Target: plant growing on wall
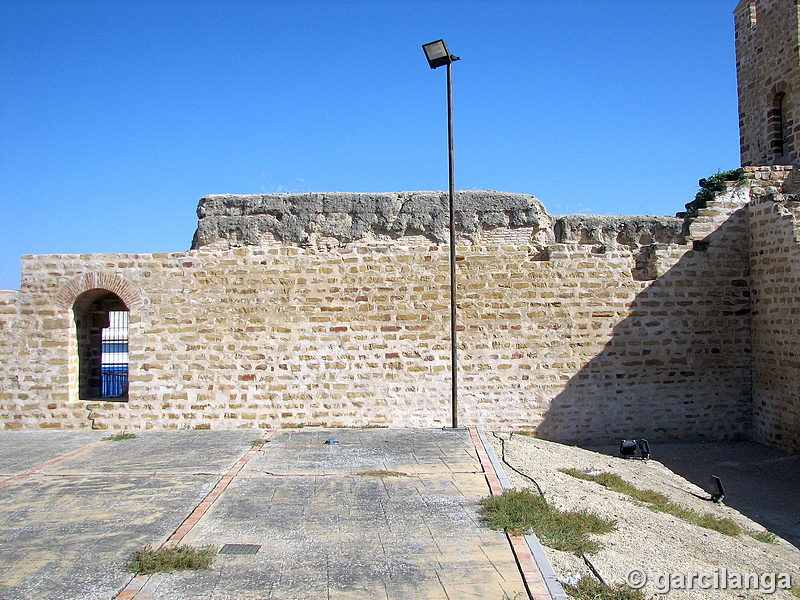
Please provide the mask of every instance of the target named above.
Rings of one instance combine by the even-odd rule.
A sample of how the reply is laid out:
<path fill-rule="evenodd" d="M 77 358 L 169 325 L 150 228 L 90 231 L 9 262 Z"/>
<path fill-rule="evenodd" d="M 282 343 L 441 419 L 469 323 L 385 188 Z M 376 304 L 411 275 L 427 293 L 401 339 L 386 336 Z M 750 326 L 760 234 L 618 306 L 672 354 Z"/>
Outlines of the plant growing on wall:
<path fill-rule="evenodd" d="M 699 209 L 706 207 L 709 201 L 713 200 L 716 193 L 724 190 L 726 182 L 744 182 L 746 179 L 744 170 L 740 168 L 721 172 L 719 171 L 715 174 L 707 178 L 700 179 L 698 183 L 700 189 L 697 193 L 693 201 L 685 205 L 686 211 L 678 213 L 676 216 L 682 218 L 692 218 L 696 216 Z"/>

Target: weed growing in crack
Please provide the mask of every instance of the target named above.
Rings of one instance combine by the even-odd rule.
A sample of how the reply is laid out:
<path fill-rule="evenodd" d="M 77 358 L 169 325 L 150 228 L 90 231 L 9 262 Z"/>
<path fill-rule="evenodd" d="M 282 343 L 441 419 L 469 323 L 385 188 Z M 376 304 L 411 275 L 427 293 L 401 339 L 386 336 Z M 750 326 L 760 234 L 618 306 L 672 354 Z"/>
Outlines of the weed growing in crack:
<path fill-rule="evenodd" d="M 179 570 L 197 570 L 209 568 L 217 552 L 216 547 L 210 545 L 197 548 L 185 545 L 154 550 L 149 546 L 132 554 L 126 566 L 127 569 L 137 574 L 149 574 L 159 572 L 169 572 Z"/>
<path fill-rule="evenodd" d="M 123 433 L 116 434 L 103 438 L 103 440 L 110 441 L 118 441 L 130 439 L 134 439 L 138 436 L 134 433 L 123 432 Z"/>

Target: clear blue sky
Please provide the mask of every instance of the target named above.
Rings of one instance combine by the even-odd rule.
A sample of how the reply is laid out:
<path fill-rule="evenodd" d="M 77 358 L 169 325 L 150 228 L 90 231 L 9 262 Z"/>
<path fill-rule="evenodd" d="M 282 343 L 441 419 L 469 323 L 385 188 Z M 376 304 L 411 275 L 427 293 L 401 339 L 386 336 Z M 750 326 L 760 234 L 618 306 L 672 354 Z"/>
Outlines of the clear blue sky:
<path fill-rule="evenodd" d="M 456 188 L 529 193 L 539 198 L 552 214 L 674 214 L 695 196 L 698 179 L 739 165 L 733 17 L 736 0 L 405 0 L 104 0 L 0 0 L 0 289 L 17 289 L 22 254 L 181 251 L 188 249 L 196 224 L 195 205 L 204 194 L 344 191 L 365 192 L 447 189 L 445 69 L 429 70 L 420 45 L 443 37 L 460 60 L 454 66 Z"/>

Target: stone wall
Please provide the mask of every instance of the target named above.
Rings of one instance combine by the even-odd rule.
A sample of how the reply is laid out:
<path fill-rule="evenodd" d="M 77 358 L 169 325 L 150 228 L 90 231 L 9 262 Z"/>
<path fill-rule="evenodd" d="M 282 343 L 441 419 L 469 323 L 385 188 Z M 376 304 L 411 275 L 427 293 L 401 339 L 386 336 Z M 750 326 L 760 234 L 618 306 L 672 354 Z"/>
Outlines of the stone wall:
<path fill-rule="evenodd" d="M 20 344 L 24 342 L 24 334 L 19 325 L 19 307 L 17 302 L 19 293 L 12 291 L 0 291 L 0 405 L 7 407 L 20 404 L 25 399 L 20 397 L 18 377 L 23 370 L 20 362 L 23 355 L 21 351 Z"/>
<path fill-rule="evenodd" d="M 329 193 L 234 195 L 210 195 L 201 199 L 198 208 L 198 226 L 191 248 L 208 247 L 227 248 L 251 245 L 267 246 L 290 244 L 322 249 L 354 242 L 369 243 L 439 243 L 448 241 L 449 215 L 448 194 L 444 192 L 415 192 L 363 194 Z M 683 219 L 655 216 L 609 216 L 583 215 L 551 216 L 535 196 L 489 191 L 460 191 L 455 194 L 455 220 L 459 240 L 470 245 L 500 242 L 544 246 L 553 242 L 587 244 L 605 244 L 635 247 L 657 243 L 682 243 Z"/>
<path fill-rule="evenodd" d="M 800 187 L 789 175 L 789 170 L 758 168 L 749 168 L 749 173 L 754 185 L 750 207 L 751 248 L 750 253 L 753 301 L 753 384 L 754 434 L 756 439 L 800 454 L 800 338 Z"/>
<path fill-rule="evenodd" d="M 742 165 L 800 165 L 800 73 L 800 3 L 796 0 L 741 0 L 734 12 L 735 21 L 741 152 Z"/>
<path fill-rule="evenodd" d="M 198 227 L 192 244 L 193 248 L 211 245 L 230 247 L 249 245 L 297 244 L 322 248 L 354 242 L 389 242 L 402 239 L 403 243 L 431 241 L 438 243 L 448 240 L 449 218 L 449 195 L 444 192 L 403 192 L 376 194 L 335 193 L 315 194 L 210 195 L 201 199 L 198 208 Z M 455 200 L 457 229 L 460 237 L 472 243 L 484 243 L 486 234 L 510 229 L 527 237 L 516 241 L 546 244 L 553 241 L 552 217 L 534 196 L 487 191 L 457 192 Z"/>
<path fill-rule="evenodd" d="M 415 229 L 393 239 L 296 245 L 276 242 L 237 246 L 224 239 L 178 254 L 24 256 L 21 291 L 3 296 L 0 308 L 0 347 L 5 352 L 0 395 L 0 420 L 5 428 L 219 428 L 307 426 L 439 426 L 449 424 L 449 293 L 448 248 Z M 616 234 L 599 218 L 568 218 L 556 242 L 556 218 L 541 210 L 515 223 L 511 217 L 463 236 L 458 252 L 460 351 L 460 422 L 504 429 L 535 429 L 544 437 L 566 441 L 610 442 L 621 437 L 642 436 L 652 439 L 730 439 L 748 435 L 751 424 L 751 381 L 747 206 L 748 189 L 733 186 L 689 224 L 684 240 L 681 219 L 622 219 Z M 115 290 L 130 308 L 130 390 L 128 402 L 90 402 L 78 400 L 75 328 L 70 302 L 93 285 Z"/>
<path fill-rule="evenodd" d="M 173 254 L 24 256 L 20 291 L 0 293 L 0 422 L 5 429 L 268 428 L 306 426 L 440 426 L 450 423 L 449 287 L 447 193 L 405 192 L 392 194 L 335 194 L 214 195 L 201 199 L 192 251 Z M 527 429 L 559 441 L 608 443 L 623 437 L 648 437 L 651 441 L 753 438 L 800 453 L 800 168 L 746 166 L 746 181 L 732 182 L 707 205 L 688 218 L 646 217 L 551 216 L 534 196 L 478 191 L 457 193 L 460 390 L 459 422 L 501 429 Z M 742 164 L 800 166 L 800 3 L 796 0 L 741 0 L 735 11 Z M 130 385 L 127 402 L 80 400 L 75 300 L 97 290 L 113 291 L 130 311 Z"/>

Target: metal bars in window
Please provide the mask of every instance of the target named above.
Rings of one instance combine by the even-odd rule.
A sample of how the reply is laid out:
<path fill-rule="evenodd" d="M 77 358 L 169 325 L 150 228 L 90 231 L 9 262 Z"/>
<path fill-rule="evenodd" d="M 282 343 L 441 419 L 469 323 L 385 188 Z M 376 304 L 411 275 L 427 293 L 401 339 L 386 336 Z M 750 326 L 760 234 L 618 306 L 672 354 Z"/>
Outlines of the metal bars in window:
<path fill-rule="evenodd" d="M 126 396 L 128 391 L 128 368 L 129 364 L 128 341 L 128 333 L 129 315 L 128 311 L 108 311 L 109 325 L 102 329 L 101 340 L 102 346 L 101 369 L 101 397 L 106 398 L 118 398 Z"/>

